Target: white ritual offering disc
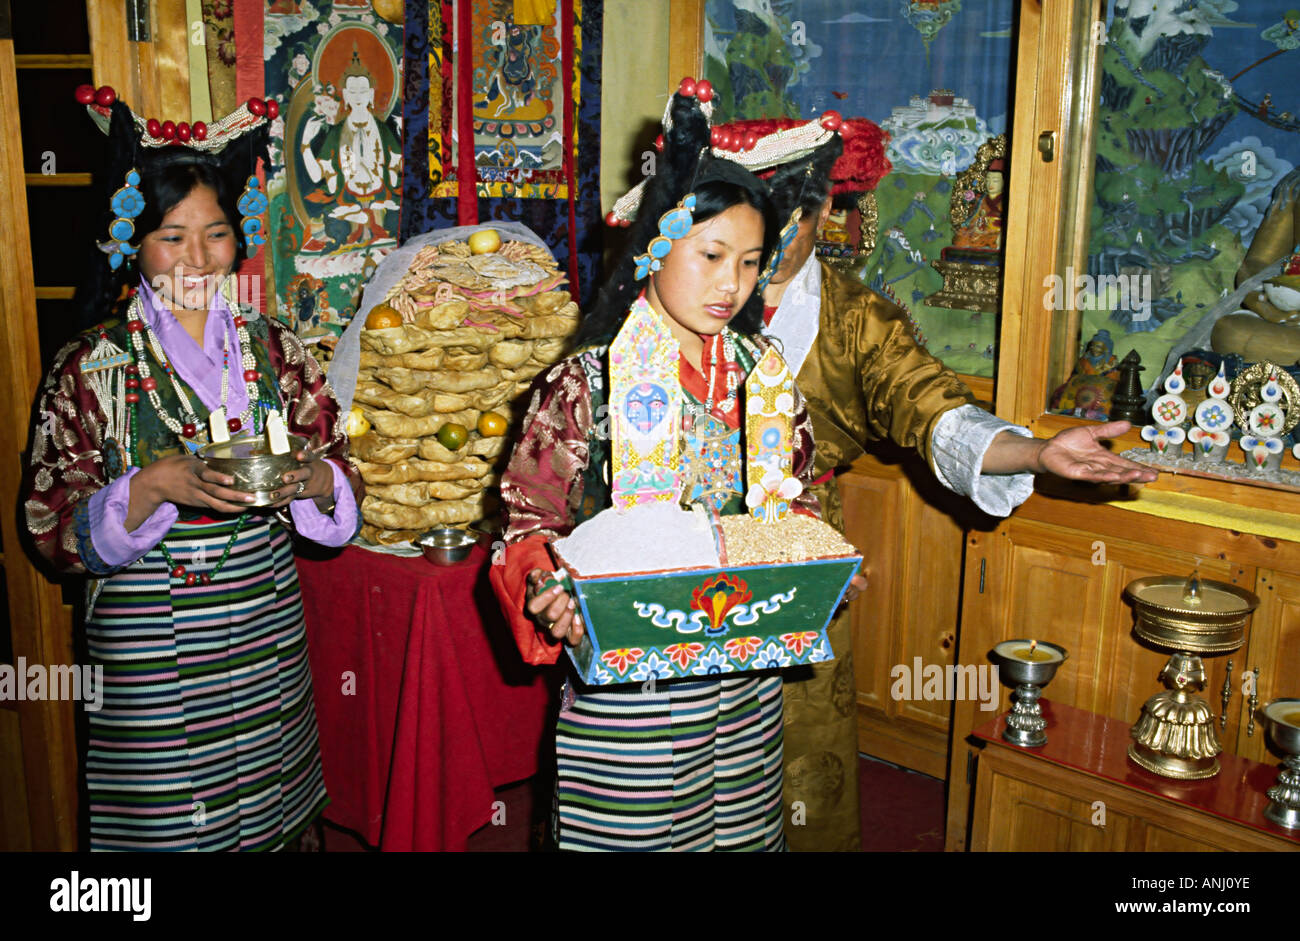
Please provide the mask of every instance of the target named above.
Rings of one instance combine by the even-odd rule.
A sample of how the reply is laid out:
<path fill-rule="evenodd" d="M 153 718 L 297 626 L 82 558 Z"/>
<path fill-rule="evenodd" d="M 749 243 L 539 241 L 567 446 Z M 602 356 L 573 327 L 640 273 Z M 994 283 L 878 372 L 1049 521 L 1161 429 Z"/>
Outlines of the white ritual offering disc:
<path fill-rule="evenodd" d="M 1280 407 L 1271 403 L 1265 402 L 1258 405 L 1251 411 L 1248 422 L 1250 432 L 1259 437 L 1274 437 L 1281 434 L 1284 422 L 1284 413 Z"/>
<path fill-rule="evenodd" d="M 1198 426 L 1207 431 L 1226 431 L 1231 427 L 1235 419 L 1234 409 L 1226 401 L 1212 398 L 1204 400 L 1197 405 L 1195 412 L 1195 422 Z"/>
<path fill-rule="evenodd" d="M 1157 425 L 1164 428 L 1171 428 L 1182 424 L 1187 419 L 1187 407 L 1185 402 L 1180 396 L 1173 394 L 1166 394 L 1159 397 L 1155 402 L 1152 408 L 1153 417 Z"/>

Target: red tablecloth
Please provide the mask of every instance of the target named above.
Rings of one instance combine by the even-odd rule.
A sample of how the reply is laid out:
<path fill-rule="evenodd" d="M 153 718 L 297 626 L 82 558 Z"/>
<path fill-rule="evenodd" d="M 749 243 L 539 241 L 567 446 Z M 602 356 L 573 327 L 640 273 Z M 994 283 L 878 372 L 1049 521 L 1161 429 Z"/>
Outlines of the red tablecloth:
<path fill-rule="evenodd" d="M 544 673 L 521 662 L 488 581 L 488 553 L 478 545 L 465 563 L 437 568 L 422 558 L 393 557 L 351 546 L 332 558 L 298 558 L 305 612 L 325 780 L 332 802 L 325 816 L 385 850 L 464 850 L 467 836 L 490 821 L 494 788 L 535 774 L 550 701 Z"/>

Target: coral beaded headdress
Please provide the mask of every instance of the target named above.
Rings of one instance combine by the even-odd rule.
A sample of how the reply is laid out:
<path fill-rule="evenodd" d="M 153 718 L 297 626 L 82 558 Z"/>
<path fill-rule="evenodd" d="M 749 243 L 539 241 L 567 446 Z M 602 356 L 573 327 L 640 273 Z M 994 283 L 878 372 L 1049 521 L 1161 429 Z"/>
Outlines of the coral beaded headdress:
<path fill-rule="evenodd" d="M 768 178 L 778 210 L 788 219 L 779 236 L 777 247 L 758 281 L 762 290 L 780 265 L 783 253 L 793 240 L 806 202 L 813 196 L 819 204 L 831 192 L 845 192 L 871 189 L 892 168 L 883 150 L 889 136 L 876 125 L 864 119 L 844 120 L 836 111 L 828 111 L 808 122 L 790 119 L 744 121 L 710 128 L 708 153 Z M 618 200 L 606 218 L 607 225 L 627 226 L 635 218 L 646 188 L 645 180 Z M 684 79 L 678 92 L 701 98 L 706 119 L 711 115 L 712 90 L 708 83 Z M 666 133 L 673 127 L 666 112 L 664 125 Z M 647 266 L 653 271 L 657 266 L 653 256 Z M 663 136 L 656 141 L 656 148 L 663 150 Z M 834 185 L 828 188 L 827 175 Z"/>
<path fill-rule="evenodd" d="M 256 174 L 257 157 L 267 157 L 267 128 L 280 112 L 276 101 L 251 98 L 232 113 L 211 124 L 166 121 L 138 116 L 118 99 L 112 87 L 104 86 L 97 90 L 86 84 L 77 88 L 76 97 L 99 128 L 112 139 L 116 152 L 113 162 L 125 164 L 124 183 L 109 200 L 113 215 L 108 240 L 99 243 L 114 271 L 130 260 L 138 248 L 130 242 L 135 234 L 134 221 L 146 207 L 139 186 L 141 179 L 139 166 L 177 161 L 209 162 L 225 171 L 237 170 L 244 189 L 236 204 L 241 214 L 239 229 L 250 256 L 265 240 L 262 218 L 269 205 Z M 243 142 L 240 148 L 229 147 L 237 141 Z"/>

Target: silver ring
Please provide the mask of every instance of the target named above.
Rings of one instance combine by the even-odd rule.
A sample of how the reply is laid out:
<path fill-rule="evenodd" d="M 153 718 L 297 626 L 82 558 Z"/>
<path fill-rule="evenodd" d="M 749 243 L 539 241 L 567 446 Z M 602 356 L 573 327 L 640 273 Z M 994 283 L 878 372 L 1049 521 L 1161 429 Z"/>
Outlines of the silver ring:
<path fill-rule="evenodd" d="M 305 491 L 306 485 L 306 481 L 300 481 L 294 496 L 299 496 Z"/>

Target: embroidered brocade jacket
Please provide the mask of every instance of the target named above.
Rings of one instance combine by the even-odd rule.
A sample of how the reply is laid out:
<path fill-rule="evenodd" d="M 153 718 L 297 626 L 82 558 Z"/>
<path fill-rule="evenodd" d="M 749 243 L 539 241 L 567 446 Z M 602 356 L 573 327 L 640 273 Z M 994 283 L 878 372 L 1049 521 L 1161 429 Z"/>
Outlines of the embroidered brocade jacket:
<path fill-rule="evenodd" d="M 124 321 L 114 319 L 82 333 L 58 353 L 42 387 L 36 411 L 32 447 L 23 482 L 25 520 L 37 550 L 59 570 L 86 574 L 85 557 L 93 558 L 85 512 L 90 497 L 122 473 L 121 457 L 106 439 L 106 416 L 81 370 L 103 330 L 120 349 L 132 349 Z M 303 436 L 322 457 L 337 458 L 355 493 L 360 479 L 347 459 L 348 441 L 339 418 L 339 406 L 326 383 L 324 372 L 294 333 L 281 324 L 244 309 L 255 358 L 263 375 L 259 399 L 281 402 L 289 433 Z M 137 406 L 140 424 L 131 460 L 142 466 L 183 450 L 177 438 L 158 419 L 144 394 Z M 159 378 L 157 390 L 165 408 L 173 415 L 180 414 L 174 393 L 152 351 L 146 346 L 151 374 Z M 206 421 L 208 412 L 193 391 L 186 390 L 198 419 Z"/>

